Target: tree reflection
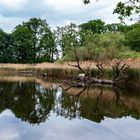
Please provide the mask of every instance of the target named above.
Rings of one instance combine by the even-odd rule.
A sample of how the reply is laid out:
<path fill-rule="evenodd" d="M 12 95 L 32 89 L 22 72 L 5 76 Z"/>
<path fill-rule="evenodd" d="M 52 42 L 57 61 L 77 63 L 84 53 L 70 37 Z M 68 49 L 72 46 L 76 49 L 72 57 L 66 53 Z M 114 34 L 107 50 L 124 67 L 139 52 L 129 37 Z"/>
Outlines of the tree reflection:
<path fill-rule="evenodd" d="M 52 89 L 44 90 L 44 89 L 40 87 L 40 85 L 35 83 L 19 82 L 10 82 L 2 83 L 1 81 L 0 86 L 0 112 L 1 112 L 6 109 L 10 109 L 15 115 L 17 118 L 21 118 L 24 121 L 26 121 L 32 124 L 43 122 L 49 117 L 50 112 L 54 106 L 54 96 L 53 91 Z"/>
<path fill-rule="evenodd" d="M 14 113 L 16 117 L 31 124 L 38 124 L 47 120 L 50 116 L 51 112 L 59 116 L 63 116 L 65 118 L 72 119 L 76 118 L 83 119 L 83 118 L 100 123 L 105 117 L 120 118 L 124 116 L 131 116 L 135 118 L 140 119 L 140 96 L 138 93 L 134 94 L 130 94 L 125 90 L 117 87 L 113 87 L 113 89 L 110 87 L 95 86 L 95 87 L 71 88 L 66 88 L 63 91 L 62 88 L 52 88 L 44 89 L 41 85 L 34 82 L 23 82 L 0 82 L 0 112 L 5 111 L 3 110 L 10 109 Z"/>
<path fill-rule="evenodd" d="M 115 87 L 108 89 L 108 93 L 110 91 L 112 92 L 106 98 L 106 93 L 104 93 L 106 89 L 104 87 L 100 86 L 99 86 L 96 88 L 90 89 L 91 91 L 90 95 L 88 94 L 89 92 L 89 88 L 87 88 L 83 90 L 82 89 L 79 95 L 79 91 L 77 94 L 76 92 L 76 88 L 71 91 L 70 87 L 65 89 L 69 89 L 64 91 L 61 97 L 61 110 L 57 111 L 58 115 L 60 115 L 70 119 L 78 117 L 79 118 L 85 118 L 96 122 L 100 122 L 106 117 L 116 118 L 120 118 L 126 116 L 130 116 L 140 119 L 140 107 L 139 105 L 137 109 L 131 102 L 131 98 L 124 92 L 126 91 L 116 87 Z M 138 99 L 138 103 L 140 106 L 140 98 L 136 98 Z"/>

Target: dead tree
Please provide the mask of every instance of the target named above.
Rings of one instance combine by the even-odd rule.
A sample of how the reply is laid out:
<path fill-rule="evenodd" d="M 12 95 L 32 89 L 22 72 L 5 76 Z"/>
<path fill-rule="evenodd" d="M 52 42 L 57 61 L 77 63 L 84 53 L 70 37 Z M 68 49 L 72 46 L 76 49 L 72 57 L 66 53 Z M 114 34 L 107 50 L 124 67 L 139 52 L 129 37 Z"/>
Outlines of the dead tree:
<path fill-rule="evenodd" d="M 119 82 L 120 81 L 128 78 L 128 74 L 127 76 L 126 71 L 128 70 L 129 66 L 130 65 L 128 65 L 124 62 L 122 60 L 118 60 L 115 64 L 116 65 L 112 65 L 113 72 L 115 73 L 114 77 L 113 78 L 113 82 Z"/>
<path fill-rule="evenodd" d="M 118 82 L 122 80 L 127 79 L 128 75 L 127 77 L 126 71 L 129 67 L 129 66 L 125 64 L 127 63 L 123 63 L 120 61 L 114 64 L 112 67 L 114 75 L 113 79 L 109 80 L 111 79 L 100 79 L 102 76 L 104 72 L 103 73 L 104 69 L 103 71 L 103 66 L 102 64 L 98 64 L 96 65 L 99 70 L 99 72 L 100 72 L 98 77 L 97 78 L 95 77 L 91 77 L 88 75 L 86 74 L 90 72 L 85 72 L 80 65 L 79 60 L 77 64 L 77 65 L 68 64 L 71 66 L 77 67 L 80 71 L 81 69 L 81 72 L 85 73 L 85 77 L 79 77 L 80 81 L 79 83 L 72 85 L 76 87 L 93 84 L 95 83 L 100 84 L 105 84 L 114 85 L 118 83 Z M 88 71 L 90 70 L 88 67 Z"/>

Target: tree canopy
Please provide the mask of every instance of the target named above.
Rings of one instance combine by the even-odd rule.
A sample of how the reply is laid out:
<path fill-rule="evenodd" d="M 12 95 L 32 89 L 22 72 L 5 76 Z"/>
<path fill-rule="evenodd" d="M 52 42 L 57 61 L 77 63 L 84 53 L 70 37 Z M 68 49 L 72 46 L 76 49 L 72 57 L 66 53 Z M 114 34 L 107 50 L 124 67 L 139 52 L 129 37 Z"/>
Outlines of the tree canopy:
<path fill-rule="evenodd" d="M 54 36 L 50 28 L 46 22 L 47 21 L 35 18 L 31 18 L 29 21 L 25 22 L 24 22 L 20 25 L 16 26 L 16 27 L 13 32 L 14 42 L 15 47 L 18 60 L 18 62 L 25 63 L 33 63 L 45 61 L 53 61 L 53 55 L 56 50 L 54 40 Z"/>
<path fill-rule="evenodd" d="M 82 29 L 81 30 L 85 31 L 89 30 L 95 33 L 99 33 L 99 34 L 104 32 L 104 26 L 105 22 L 99 19 L 95 20 L 91 20 L 86 23 L 83 23 L 78 26 Z"/>
<path fill-rule="evenodd" d="M 13 42 L 13 38 L 11 34 L 6 33 L 2 30 L 0 28 L 0 62 L 6 63 L 15 62 L 16 62 L 15 54 L 14 51 Z"/>
<path fill-rule="evenodd" d="M 140 26 L 139 23 L 136 27 L 135 25 L 135 28 L 134 28 L 127 33 L 126 36 L 128 45 L 132 48 L 131 49 L 135 50 L 140 52 Z"/>
<path fill-rule="evenodd" d="M 74 55 L 75 53 L 79 56 L 81 60 L 97 60 L 98 57 L 102 58 L 102 60 L 106 57 L 112 57 L 112 54 L 115 58 L 117 53 L 118 57 L 122 53 L 127 53 L 127 51 L 132 51 L 139 54 L 140 50 L 139 43 L 140 45 L 140 26 L 139 22 L 131 25 L 127 25 L 119 23 L 106 24 L 105 22 L 100 19 L 92 20 L 86 22 L 79 25 L 72 23 L 68 25 L 61 27 L 57 27 L 57 29 L 53 31 L 51 29 L 48 25 L 46 21 L 41 19 L 35 18 L 31 18 L 30 20 L 22 23 L 16 26 L 12 33 L 7 33 L 0 29 L 0 63 L 29 63 L 50 62 L 54 62 L 58 56 L 64 60 L 73 60 L 78 59 Z M 116 54 L 112 53 L 116 51 Z"/>

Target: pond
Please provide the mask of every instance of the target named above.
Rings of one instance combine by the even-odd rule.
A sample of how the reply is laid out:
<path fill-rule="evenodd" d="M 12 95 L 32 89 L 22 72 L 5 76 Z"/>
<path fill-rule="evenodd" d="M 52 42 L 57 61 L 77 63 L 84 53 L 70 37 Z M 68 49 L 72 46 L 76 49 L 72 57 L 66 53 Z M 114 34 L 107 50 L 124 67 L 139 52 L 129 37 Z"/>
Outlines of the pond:
<path fill-rule="evenodd" d="M 6 76 L 2 76 L 0 79 L 0 139 L 3 140 L 126 140 L 140 140 L 140 91 L 138 87 L 134 88 L 130 86 L 125 89 L 121 88 L 106 87 L 96 86 L 84 88 L 70 88 L 65 87 L 65 90 L 59 87 L 57 82 L 52 82 L 33 77 Z"/>

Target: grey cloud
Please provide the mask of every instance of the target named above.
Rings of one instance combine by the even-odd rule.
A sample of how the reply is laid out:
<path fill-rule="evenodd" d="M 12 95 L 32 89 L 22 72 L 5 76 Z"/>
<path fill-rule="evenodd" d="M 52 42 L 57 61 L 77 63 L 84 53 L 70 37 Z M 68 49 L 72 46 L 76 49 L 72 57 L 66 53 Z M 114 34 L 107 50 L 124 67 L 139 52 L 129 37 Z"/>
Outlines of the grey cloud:
<path fill-rule="evenodd" d="M 11 31 L 12 31 L 15 26 L 20 23 L 24 20 L 27 20 L 33 17 L 39 17 L 47 20 L 47 21 L 51 27 L 61 26 L 65 24 L 68 21 L 73 22 L 77 24 L 88 21 L 89 20 L 98 19 L 100 18 L 108 22 L 111 21 L 113 21 L 112 22 L 117 20 L 117 18 L 116 16 L 112 16 L 112 9 L 108 10 L 108 7 L 107 7 L 102 4 L 97 5 L 97 6 L 92 5 L 87 7 L 83 6 L 82 8 L 78 9 L 71 9 L 74 7 L 72 7 L 67 10 L 58 10 L 58 9 L 45 4 L 43 1 L 44 0 L 28 0 L 29 2 L 24 5 L 20 10 L 16 11 L 17 10 L 8 9 L 5 7 L 0 6 L 0 16 L 1 14 L 3 18 L 0 17 L 1 22 L 0 23 L 0 28 L 1 26 L 4 30 Z M 14 19 L 11 21 L 15 21 L 12 24 L 8 25 L 10 19 Z M 111 19 L 111 20 L 107 18 L 110 17 Z M 5 25 L 2 24 L 5 23 Z"/>

